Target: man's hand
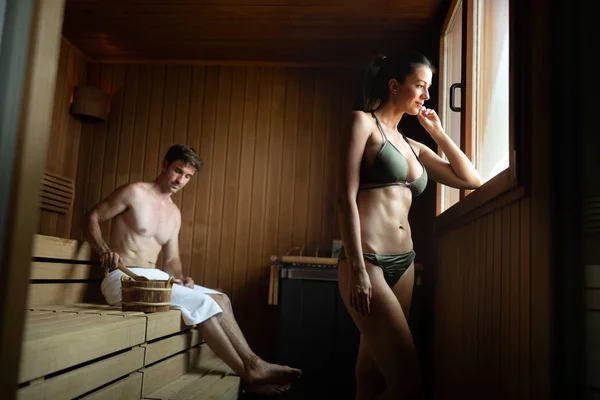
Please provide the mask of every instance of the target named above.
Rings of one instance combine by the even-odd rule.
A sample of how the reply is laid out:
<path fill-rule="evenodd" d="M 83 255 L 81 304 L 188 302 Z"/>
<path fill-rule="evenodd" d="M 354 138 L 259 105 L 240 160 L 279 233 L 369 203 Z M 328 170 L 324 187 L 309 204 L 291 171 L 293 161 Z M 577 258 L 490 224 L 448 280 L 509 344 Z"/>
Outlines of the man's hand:
<path fill-rule="evenodd" d="M 195 288 L 194 287 L 194 282 L 192 278 L 190 277 L 186 277 L 182 279 L 181 282 L 182 285 L 191 289 Z"/>
<path fill-rule="evenodd" d="M 100 257 L 101 263 L 104 268 L 108 268 L 109 271 L 112 271 L 118 268 L 118 266 L 120 259 L 120 255 L 115 252 L 110 251 L 106 251 L 102 253 Z"/>

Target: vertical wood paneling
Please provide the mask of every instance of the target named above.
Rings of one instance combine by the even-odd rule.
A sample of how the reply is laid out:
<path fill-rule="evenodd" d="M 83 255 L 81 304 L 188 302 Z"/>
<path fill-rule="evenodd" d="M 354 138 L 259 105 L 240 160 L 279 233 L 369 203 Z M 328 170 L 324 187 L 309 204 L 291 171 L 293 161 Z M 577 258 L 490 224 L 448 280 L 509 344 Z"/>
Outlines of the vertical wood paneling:
<path fill-rule="evenodd" d="M 200 145 L 198 150 L 204 162 L 204 166 L 198 175 L 197 200 L 196 215 L 195 219 L 198 226 L 195 236 L 198 247 L 198 251 L 193 260 L 192 270 L 196 275 L 199 282 L 209 285 L 208 277 L 212 276 L 212 272 L 206 270 L 216 268 L 207 264 L 207 248 L 210 235 L 215 227 L 210 225 L 210 212 L 212 205 L 213 194 L 211 193 L 212 177 L 212 171 L 218 167 L 214 164 L 223 160 L 215 160 L 213 156 L 217 107 L 219 76 L 219 67 L 206 67 L 204 99 L 201 126 L 201 136 Z"/>
<path fill-rule="evenodd" d="M 341 129 L 345 122 L 350 117 L 345 113 L 340 116 L 340 84 L 346 80 L 334 79 L 335 71 L 327 71 L 326 80 L 330 83 L 328 103 L 325 108 L 330 111 L 326 115 L 326 122 L 325 135 L 322 139 L 324 143 L 324 170 L 335 172 L 326 175 L 323 184 L 323 199 L 321 203 L 322 210 L 321 227 L 322 234 L 320 243 L 327 244 L 332 243 L 335 237 L 335 233 L 337 225 L 337 217 L 335 208 L 337 192 L 336 187 L 337 183 L 336 174 L 337 165 L 340 133 Z"/>
<path fill-rule="evenodd" d="M 270 126 L 271 134 L 269 140 L 269 145 L 266 198 L 266 211 L 264 220 L 265 228 L 265 237 L 274 239 L 263 241 L 262 259 L 266 259 L 271 255 L 278 255 L 278 239 L 279 213 L 281 200 L 279 195 L 281 191 L 282 163 L 283 145 L 284 135 L 280 133 L 284 131 L 285 103 L 285 70 L 281 69 L 275 69 L 273 75 L 271 101 L 271 106 Z"/>
<path fill-rule="evenodd" d="M 200 147 L 200 139 L 204 84 L 204 67 L 194 66 L 191 72 L 190 102 L 188 119 L 187 134 L 187 143 L 198 151 Z M 187 276 L 191 275 L 192 264 L 194 260 L 194 234 L 195 220 L 192 218 L 182 218 L 182 223 L 180 231 L 180 254 L 183 265 L 183 273 Z M 182 194 L 182 216 L 196 215 L 196 198 L 198 187 L 198 178 L 194 177 L 188 184 L 185 191 Z"/>
<path fill-rule="evenodd" d="M 191 240 L 190 259 L 189 263 L 183 265 L 184 274 L 192 276 L 192 270 L 196 271 L 200 268 L 200 262 L 198 261 L 203 254 L 203 249 L 204 243 L 200 241 L 205 237 L 200 235 L 201 226 L 199 224 L 198 216 L 204 208 L 204 198 L 200 195 L 206 191 L 204 187 L 201 187 L 201 179 L 205 177 L 205 167 L 203 167 L 192 181 L 191 186 L 187 191 L 194 193 L 194 211 L 193 218 L 182 218 L 187 227 L 180 235 L 180 240 L 183 240 L 184 245 L 183 250 L 187 240 Z M 204 107 L 204 98 L 206 79 L 206 68 L 202 66 L 195 66 L 193 73 L 193 83 L 189 127 L 189 134 L 188 138 L 189 144 L 199 152 L 201 147 L 202 135 L 201 136 Z M 198 279 L 199 274 L 196 272 L 194 276 Z M 186 237 L 182 238 L 185 231 Z M 187 237 L 191 235 L 191 239 Z"/>
<path fill-rule="evenodd" d="M 175 121 L 175 114 L 177 105 L 178 93 L 178 83 L 179 71 L 176 66 L 169 65 L 166 69 L 166 80 L 164 92 L 164 99 L 162 109 L 162 119 L 159 144 L 159 158 L 165 155 L 168 149 L 173 143 L 173 136 Z M 162 163 L 157 163 L 157 167 L 155 174 L 159 173 L 162 167 Z"/>
<path fill-rule="evenodd" d="M 297 134 L 296 153 L 296 162 L 294 180 L 295 184 L 294 191 L 293 218 L 293 245 L 304 249 L 306 255 L 307 222 L 309 211 L 308 206 L 309 184 L 311 165 L 310 151 L 311 147 L 313 110 L 314 98 L 314 71 L 310 70 L 302 70 L 300 78 L 299 115 Z"/>
<path fill-rule="evenodd" d="M 231 109 L 229 120 L 226 169 L 224 187 L 223 214 L 226 218 L 223 222 L 219 260 L 219 286 L 227 293 L 232 293 L 235 273 L 234 253 L 237 227 L 237 209 L 239 200 L 238 193 L 240 182 L 240 169 L 242 145 L 242 128 L 243 124 L 242 117 L 244 113 L 243 96 L 231 96 Z M 238 90 L 245 87 L 246 79 L 246 70 L 237 67 L 233 70 L 232 85 L 232 90 Z"/>
<path fill-rule="evenodd" d="M 148 65 L 142 65 L 139 70 L 139 79 L 136 102 L 132 143 L 133 143 L 129 169 L 129 182 L 141 181 L 143 178 L 143 173 L 146 149 L 145 142 L 146 133 L 148 129 L 149 117 L 149 112 L 152 84 L 152 66 Z"/>
<path fill-rule="evenodd" d="M 478 316 L 477 333 L 474 340 L 477 344 L 477 368 L 484 367 L 489 355 L 486 341 L 477 340 L 477 338 L 487 336 L 486 330 L 488 317 L 486 313 L 487 307 L 487 300 L 489 296 L 487 290 L 488 275 L 487 260 L 487 218 L 481 218 L 476 221 L 475 233 L 475 237 L 479 239 L 477 246 L 473 249 L 479 254 L 478 258 L 478 262 L 476 266 L 478 273 L 476 281 L 478 285 L 478 298 L 477 302 L 478 308 Z M 485 381 L 482 379 L 478 381 L 477 392 L 481 392 L 485 386 Z"/>
<path fill-rule="evenodd" d="M 596 392 L 600 392 L 600 266 L 596 265 L 586 265 L 585 280 L 585 296 L 586 300 L 585 325 L 586 333 L 585 338 L 586 360 L 586 383 L 588 390 L 592 390 Z"/>
<path fill-rule="evenodd" d="M 296 69 L 288 69 L 286 76 L 286 89 L 284 118 L 282 160 L 280 204 L 278 223 L 278 254 L 285 254 L 293 245 L 293 240 L 292 231 L 288 228 L 293 226 L 294 210 L 294 184 L 295 180 L 290 178 L 295 177 L 296 155 L 296 146 L 299 110 L 300 70 Z"/>
<path fill-rule="evenodd" d="M 313 116 L 312 121 L 310 145 L 310 159 L 308 201 L 308 211 L 310 216 L 307 219 L 307 238 L 306 240 L 308 255 L 312 255 L 313 249 L 317 248 L 321 240 L 322 206 L 324 174 L 323 174 L 325 151 L 325 132 L 327 120 L 327 114 L 329 110 L 327 106 L 328 100 L 328 95 L 330 90 L 329 85 L 321 73 L 315 78 L 314 93 L 314 98 L 312 114 Z"/>
<path fill-rule="evenodd" d="M 214 143 L 212 153 L 212 158 L 208 161 L 212 166 L 209 192 L 210 196 L 209 203 L 209 228 L 207 240 L 206 265 L 204 280 L 208 286 L 216 287 L 219 281 L 220 268 L 216 268 L 219 264 L 222 229 L 225 218 L 230 217 L 223 214 L 224 190 L 228 154 L 227 147 L 230 115 L 232 80 L 232 68 L 222 68 L 219 72 L 216 116 L 214 127 Z"/>
<path fill-rule="evenodd" d="M 126 68 L 126 79 L 123 94 L 123 99 L 121 125 L 119 129 L 119 138 L 116 174 L 115 186 L 119 187 L 129 182 L 130 168 L 134 135 L 135 117 L 136 104 L 138 97 L 139 66 L 135 65 L 128 65 Z"/>
<path fill-rule="evenodd" d="M 123 117 L 123 106 L 125 99 L 125 92 L 126 66 L 122 65 L 118 65 L 113 68 L 110 94 L 112 92 L 111 109 L 106 126 L 106 137 L 102 170 L 102 180 L 100 194 L 100 199 L 106 198 L 116 187 L 117 166 L 119 149 L 121 124 Z M 111 220 L 101 224 L 101 226 L 108 241 L 110 241 Z"/>
<path fill-rule="evenodd" d="M 80 148 L 78 150 L 78 162 L 75 186 L 75 198 L 72 223 L 72 237 L 78 239 L 82 239 L 81 229 L 82 219 L 84 214 L 87 210 L 86 204 L 91 182 L 89 181 L 90 173 L 92 166 L 92 157 L 95 151 L 94 144 L 95 137 L 94 132 L 94 124 L 82 124 Z M 91 64 L 88 70 L 87 84 L 94 87 L 100 87 L 100 77 L 101 69 L 99 65 Z"/>
<path fill-rule="evenodd" d="M 240 183 L 238 193 L 234 265 L 234 280 L 232 292 L 234 298 L 247 298 L 251 292 L 251 288 L 247 285 L 248 253 L 249 249 L 251 202 L 254 162 L 254 155 L 256 128 L 256 121 L 258 102 L 259 72 L 257 68 L 248 68 L 246 72 L 246 82 L 244 96 L 244 108 L 242 132 L 242 144 L 240 168 Z M 241 313 L 246 322 L 249 318 L 244 318 L 251 310 L 242 302 Z"/>
<path fill-rule="evenodd" d="M 526 399 L 530 398 L 530 354 L 531 332 L 530 328 L 531 320 L 531 303 L 530 299 L 531 295 L 531 253 L 530 202 L 530 198 L 526 198 L 520 202 L 520 266 L 519 289 L 519 325 L 520 329 L 519 334 L 518 354 L 519 364 L 519 399 Z"/>
<path fill-rule="evenodd" d="M 251 344 L 267 343 L 273 334 L 274 314 L 267 306 L 269 257 L 274 254 L 284 254 L 294 247 L 305 247 L 305 253 L 327 255 L 336 236 L 335 197 L 335 157 L 342 125 L 350 112 L 348 100 L 354 92 L 345 76 L 333 70 L 315 69 L 165 65 L 130 65 L 90 64 L 88 78 L 113 95 L 108 122 L 83 126 L 89 135 L 81 143 L 79 151 L 87 156 L 79 164 L 75 220 L 121 184 L 154 179 L 161 168 L 165 152 L 172 143 L 188 143 L 200 153 L 204 166 L 183 191 L 172 198 L 182 211 L 180 249 L 184 272 L 201 285 L 221 288 L 232 298 L 238 319 Z M 109 239 L 109 226 L 105 224 L 102 231 Z"/>
<path fill-rule="evenodd" d="M 266 240 L 276 240 L 276 238 L 265 238 L 265 219 L 271 216 L 272 210 L 266 210 L 266 198 L 269 146 L 271 133 L 269 116 L 272 99 L 273 68 L 260 67 L 259 72 L 259 82 L 254 163 L 254 167 L 251 196 L 250 234 L 246 278 L 246 285 L 252 288 L 257 293 L 263 293 L 263 296 L 251 296 L 247 299 L 251 310 L 258 310 L 265 301 L 268 290 L 268 258 L 263 258 L 262 253 L 263 246 Z M 248 334 L 254 337 L 260 336 L 262 328 L 257 324 L 249 324 Z"/>
<path fill-rule="evenodd" d="M 164 100 L 165 98 L 166 68 L 165 66 L 158 65 L 153 67 L 152 83 L 150 101 L 148 130 L 146 136 L 146 147 L 143 176 L 145 181 L 153 180 L 156 176 L 156 173 L 162 165 L 162 158 L 164 155 L 159 152 L 159 146 L 160 142 Z"/>
<path fill-rule="evenodd" d="M 439 264 L 436 272 L 434 360 L 436 399 L 452 399 L 459 395 L 464 398 L 517 399 L 531 398 L 530 390 L 531 296 L 530 266 L 531 262 L 530 198 L 526 197 L 521 200 L 505 206 L 448 232 L 441 238 Z"/>
<path fill-rule="evenodd" d="M 519 331 L 520 319 L 516 316 L 512 315 L 513 310 L 519 310 L 520 304 L 519 282 L 520 278 L 520 255 L 521 251 L 520 246 L 520 203 L 515 203 L 510 206 L 510 228 L 511 232 L 510 243 L 510 261 L 509 300 L 508 309 L 511 310 L 509 331 L 509 355 L 508 366 L 509 372 L 508 376 L 509 388 L 509 398 L 518 399 L 519 369 Z"/>
<path fill-rule="evenodd" d="M 86 84 L 87 65 L 86 60 L 78 50 L 63 40 L 60 47 L 60 53 L 53 108 L 51 131 L 45 169 L 50 172 L 76 180 L 79 150 L 81 138 L 82 122 L 70 115 L 70 106 L 74 87 Z M 73 211 L 65 215 L 41 209 L 39 224 L 37 232 L 42 234 L 66 237 L 70 237 L 73 215 Z M 86 145 L 86 150 L 90 147 Z"/>
<path fill-rule="evenodd" d="M 501 303 L 500 308 L 501 312 L 500 329 L 500 399 L 510 398 L 509 387 L 510 389 L 510 383 L 508 376 L 510 372 L 509 355 L 511 350 L 509 341 L 511 317 L 510 301 L 510 275 L 512 267 L 511 262 L 511 230 L 510 207 L 504 207 L 501 212 L 502 222 L 502 240 L 501 283 Z"/>
<path fill-rule="evenodd" d="M 178 84 L 176 105 L 174 127 L 172 143 L 188 143 L 188 134 L 190 107 L 190 101 L 192 78 L 192 66 L 184 66 L 178 72 Z M 182 192 L 179 192 L 172 196 L 172 199 L 177 206 L 181 209 L 182 203 Z"/>
<path fill-rule="evenodd" d="M 494 327 L 494 303 L 495 295 L 494 288 L 495 284 L 494 263 L 494 243 L 495 221 L 494 214 L 492 213 L 486 217 L 486 261 L 485 265 L 486 273 L 486 316 L 485 335 L 489 340 L 484 341 L 486 348 L 483 367 L 490 371 L 493 369 L 493 357 L 494 347 L 498 345 L 493 339 L 495 334 Z M 493 382 L 491 372 L 483 376 L 484 387 L 492 388 Z M 489 390 L 493 393 L 495 391 Z"/>
<path fill-rule="evenodd" d="M 87 178 L 83 183 L 87 183 L 87 188 L 80 186 L 77 190 L 81 192 L 82 196 L 76 197 L 75 204 L 85 201 L 84 212 L 88 211 L 91 207 L 101 199 L 101 195 L 104 166 L 104 157 L 106 149 L 107 132 L 108 120 L 107 122 L 95 124 L 85 123 L 83 131 L 87 133 L 89 126 L 89 133 L 92 137 L 92 150 L 90 166 L 87 174 Z M 111 96 L 111 107 L 112 105 L 113 92 L 112 82 L 114 70 L 111 66 L 105 67 L 91 64 L 90 70 L 99 69 L 99 88 L 112 95 Z M 83 174 L 83 170 L 78 170 L 77 175 Z M 81 238 L 81 232 L 76 237 Z M 74 230 L 79 229 L 75 225 Z M 91 73 L 88 79 L 93 76 Z"/>
<path fill-rule="evenodd" d="M 500 361 L 502 348 L 501 345 L 502 338 L 501 323 L 502 299 L 502 210 L 494 211 L 494 258 L 493 262 L 494 268 L 493 304 L 492 313 L 492 359 L 491 357 L 493 374 L 492 377 L 492 387 L 493 389 L 492 398 L 501 398 L 501 368 Z"/>
<path fill-rule="evenodd" d="M 482 282 L 486 281 L 481 278 L 482 267 L 481 254 L 481 236 L 483 219 L 478 219 L 472 224 L 473 246 L 472 254 L 473 260 L 472 265 L 473 267 L 471 285 L 472 283 L 472 292 L 471 311 L 472 315 L 470 323 L 468 339 L 470 344 L 472 353 L 476 361 L 470 365 L 470 375 L 475 375 L 477 372 L 477 368 L 479 361 L 479 344 L 477 340 L 480 325 L 479 320 L 481 318 L 480 305 L 482 302 L 480 296 Z M 477 381 L 475 385 L 479 392 L 481 386 L 481 382 Z"/>

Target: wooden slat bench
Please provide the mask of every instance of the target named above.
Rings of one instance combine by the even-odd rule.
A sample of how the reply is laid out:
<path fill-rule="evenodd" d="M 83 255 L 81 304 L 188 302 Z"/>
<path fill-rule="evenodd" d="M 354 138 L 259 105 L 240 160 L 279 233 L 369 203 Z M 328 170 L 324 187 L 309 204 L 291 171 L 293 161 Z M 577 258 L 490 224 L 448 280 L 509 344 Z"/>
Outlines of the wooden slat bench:
<path fill-rule="evenodd" d="M 241 380 L 212 351 L 201 339 L 198 331 L 184 325 L 179 311 L 173 310 L 161 313 L 122 312 L 120 308 L 101 303 L 82 303 L 81 299 L 93 297 L 87 291 L 99 290 L 99 284 L 93 277 L 100 268 L 89 264 L 91 253 L 75 241 L 36 235 L 29 299 L 22 350 L 18 395 L 18 399 L 143 399 L 182 399 L 186 398 L 237 399 Z M 69 289 L 72 284 L 79 284 L 78 290 Z M 98 284 L 89 285 L 88 280 Z M 68 291 L 67 296 L 59 291 Z M 77 279 L 66 279 L 73 276 Z"/>

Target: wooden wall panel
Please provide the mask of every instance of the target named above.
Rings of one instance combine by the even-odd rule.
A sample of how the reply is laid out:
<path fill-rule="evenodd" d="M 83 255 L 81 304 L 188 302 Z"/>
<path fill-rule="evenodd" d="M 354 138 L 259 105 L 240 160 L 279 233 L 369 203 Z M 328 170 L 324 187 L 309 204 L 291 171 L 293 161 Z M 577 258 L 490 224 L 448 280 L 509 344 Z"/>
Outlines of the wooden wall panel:
<path fill-rule="evenodd" d="M 267 307 L 269 256 L 302 250 L 305 255 L 328 255 L 337 230 L 334 167 L 343 117 L 348 116 L 351 104 L 347 99 L 353 97 L 356 71 L 320 68 L 227 67 L 192 65 L 128 65 L 90 64 L 88 79 L 111 93 L 111 110 L 107 123 L 84 124 L 77 184 L 73 237 L 82 238 L 79 226 L 83 214 L 118 186 L 130 182 L 153 179 L 162 167 L 162 158 L 170 145 L 177 142 L 191 144 L 199 153 L 205 165 L 183 191 L 172 198 L 182 211 L 181 254 L 185 272 L 201 285 L 221 288 L 232 298 L 240 323 L 251 342 L 268 343 L 272 338 L 276 310 Z M 110 238 L 109 223 L 102 226 L 105 237 Z"/>
<path fill-rule="evenodd" d="M 271 0 L 267 1 L 239 0 L 226 2 L 199 0 L 172 1 L 162 0 L 125 2 L 118 0 L 91 1 L 87 0 L 69 0 L 65 12 L 64 34 L 97 62 L 131 62 L 195 60 L 206 64 L 227 62 L 245 66 L 250 62 L 299 64 L 309 62 L 341 66 L 352 62 L 361 64 L 379 52 L 387 53 L 402 48 L 411 47 L 417 39 L 420 46 L 437 43 L 437 35 L 452 0 L 379 0 L 373 3 L 356 0 L 317 1 Z"/>
<path fill-rule="evenodd" d="M 474 399 L 529 399 L 530 344 L 532 340 L 529 325 L 531 320 L 530 281 L 531 260 L 530 253 L 530 199 L 526 197 L 463 225 L 445 234 L 440 240 L 439 264 L 436 273 L 435 310 L 434 367 L 436 399 L 450 399 L 460 392 L 462 397 Z"/>
<path fill-rule="evenodd" d="M 81 122 L 72 116 L 69 111 L 74 87 L 86 83 L 87 65 L 86 59 L 80 51 L 63 39 L 60 48 L 60 53 L 53 107 L 51 134 L 46 162 L 46 170 L 75 180 L 77 171 L 81 132 L 82 128 Z M 46 210 L 41 210 L 37 233 L 56 236 L 69 237 L 71 230 L 71 221 L 73 213 L 61 214 Z"/>
<path fill-rule="evenodd" d="M 586 383 L 588 390 L 596 392 L 596 396 L 600 390 L 600 265 L 586 265 L 585 283 L 586 315 L 585 320 L 586 338 L 585 342 L 586 356 Z"/>

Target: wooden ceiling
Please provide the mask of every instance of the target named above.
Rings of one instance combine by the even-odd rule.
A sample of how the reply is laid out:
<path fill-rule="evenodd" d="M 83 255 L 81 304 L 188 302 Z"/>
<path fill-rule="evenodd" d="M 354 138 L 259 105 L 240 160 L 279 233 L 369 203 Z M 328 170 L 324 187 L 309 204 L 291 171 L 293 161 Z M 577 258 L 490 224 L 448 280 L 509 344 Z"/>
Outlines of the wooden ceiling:
<path fill-rule="evenodd" d="M 301 63 L 325 64 L 362 63 L 378 52 L 386 53 L 406 47 L 436 52 L 440 30 L 451 0 L 66 0 L 63 35 L 93 61 L 106 62 L 181 61 L 198 61 L 219 63 L 260 62 L 288 64 Z"/>

